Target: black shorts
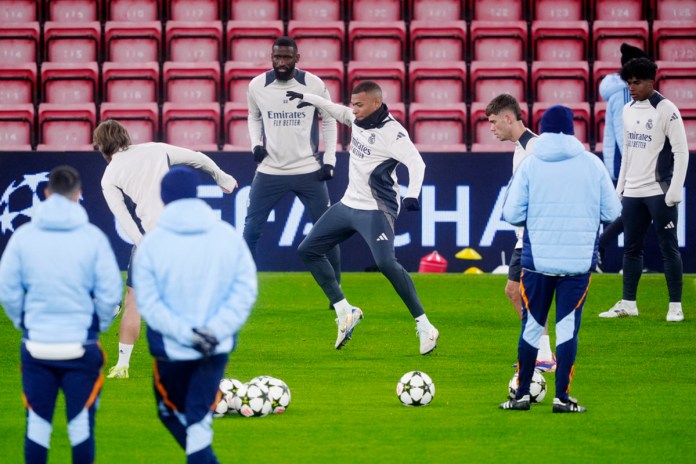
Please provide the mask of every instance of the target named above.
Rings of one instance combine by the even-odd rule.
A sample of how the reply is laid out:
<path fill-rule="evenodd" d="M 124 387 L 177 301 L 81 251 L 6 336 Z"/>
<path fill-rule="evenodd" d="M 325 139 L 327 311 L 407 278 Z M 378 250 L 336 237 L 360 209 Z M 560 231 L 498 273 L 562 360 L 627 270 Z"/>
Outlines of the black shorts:
<path fill-rule="evenodd" d="M 508 280 L 516 282 L 520 282 L 522 266 L 521 268 L 521 260 L 522 248 L 516 248 L 512 253 L 509 265 L 508 276 Z"/>

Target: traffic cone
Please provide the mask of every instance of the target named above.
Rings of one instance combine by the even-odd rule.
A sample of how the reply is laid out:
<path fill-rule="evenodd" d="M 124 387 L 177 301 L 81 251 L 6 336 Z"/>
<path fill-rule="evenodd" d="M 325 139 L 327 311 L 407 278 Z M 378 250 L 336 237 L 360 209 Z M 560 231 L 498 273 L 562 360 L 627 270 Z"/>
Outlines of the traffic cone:
<path fill-rule="evenodd" d="M 433 252 L 423 257 L 420 262 L 419 269 L 419 273 L 442 273 L 446 272 L 448 262 L 445 258 L 440 255 L 437 251 L 433 251 Z"/>

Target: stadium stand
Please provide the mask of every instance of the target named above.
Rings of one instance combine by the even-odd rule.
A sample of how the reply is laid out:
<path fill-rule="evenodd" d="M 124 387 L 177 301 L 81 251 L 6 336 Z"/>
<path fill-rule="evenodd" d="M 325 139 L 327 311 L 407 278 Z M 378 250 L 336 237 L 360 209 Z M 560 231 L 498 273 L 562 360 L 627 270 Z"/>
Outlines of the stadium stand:
<path fill-rule="evenodd" d="M 488 102 L 496 96 L 502 93 L 508 93 L 512 95 L 520 102 L 525 102 L 527 93 L 528 71 L 526 62 L 522 61 L 506 63 L 505 66 L 500 66 L 495 63 L 483 61 L 485 62 L 472 62 L 470 68 L 470 93 L 472 102 Z"/>
<path fill-rule="evenodd" d="M 413 141 L 420 150 L 427 151 L 466 151 L 466 126 L 467 116 L 466 105 L 462 103 L 440 104 L 414 103 L 409 106 L 410 135 Z"/>
<path fill-rule="evenodd" d="M 69 105 L 74 104 L 91 103 L 98 101 L 99 81 L 99 71 L 97 62 L 81 63 L 44 62 L 41 67 L 42 102 Z"/>
<path fill-rule="evenodd" d="M 458 0 L 409 0 L 410 3 L 411 19 L 416 20 L 441 21 L 446 20 L 456 20 L 465 19 L 464 14 L 465 10 L 464 1 Z"/>
<path fill-rule="evenodd" d="M 524 61 L 527 57 L 527 23 L 523 21 L 472 21 L 470 39 L 472 50 L 471 61 L 509 62 Z"/>
<path fill-rule="evenodd" d="M 588 59 L 588 47 L 589 29 L 587 21 L 533 21 L 531 30 L 532 46 L 532 59 L 538 61 L 584 61 Z"/>
<path fill-rule="evenodd" d="M 163 69 L 164 97 L 166 101 L 176 103 L 211 103 L 218 102 L 220 98 L 219 94 L 221 75 L 219 61 L 211 62 L 196 62 L 192 63 L 176 62 L 164 62 Z"/>
<path fill-rule="evenodd" d="M 105 61 L 128 63 L 138 63 L 159 62 L 161 58 L 162 40 L 162 27 L 160 22 L 156 21 L 131 22 L 119 21 L 108 21 L 105 25 L 104 37 L 105 43 Z"/>
<path fill-rule="evenodd" d="M 0 106 L 5 105 L 14 105 L 28 103 L 34 103 L 36 94 L 37 70 L 36 62 L 27 62 L 25 63 L 0 63 Z"/>
<path fill-rule="evenodd" d="M 219 61 L 222 56 L 222 21 L 203 21 L 199 22 L 187 21 L 175 21 L 171 20 L 166 22 L 165 31 L 165 39 L 167 55 L 166 61 L 202 62 Z"/>
<path fill-rule="evenodd" d="M 256 76 L 271 69 L 270 60 L 261 62 L 241 62 L 229 61 L 224 64 L 224 86 L 226 94 L 226 101 L 244 103 L 247 101 L 246 93 L 249 82 Z"/>
<path fill-rule="evenodd" d="M 466 66 L 465 62 L 436 63 L 415 61 L 410 63 L 409 72 L 409 93 L 411 102 L 426 103 L 452 103 L 459 102 L 464 103 L 466 99 Z"/>
<path fill-rule="evenodd" d="M 276 38 L 284 34 L 284 26 L 282 21 L 278 20 L 276 21 L 228 21 L 226 29 L 227 59 L 234 61 L 240 61 L 257 62 L 264 61 L 270 64 L 271 60 L 272 45 Z"/>
<path fill-rule="evenodd" d="M 220 105 L 216 103 L 184 104 L 165 102 L 162 108 L 162 118 L 163 138 L 165 143 L 202 151 L 218 151 L 218 139 L 220 116 Z"/>
<path fill-rule="evenodd" d="M 344 0 L 286 0 L 289 16 L 287 19 L 317 21 L 329 21 L 344 20 Z"/>
<path fill-rule="evenodd" d="M 94 149 L 92 142 L 92 133 L 96 125 L 96 108 L 94 103 L 87 103 L 70 105 L 49 103 L 40 103 L 38 112 L 39 136 L 38 150 L 62 151 L 66 150 L 79 151 L 90 151 Z"/>
<path fill-rule="evenodd" d="M 18 23 L 35 22 L 39 20 L 40 16 L 40 10 L 41 2 L 36 0 L 7 0 L 0 3 L 0 24 L 11 23 Z"/>
<path fill-rule="evenodd" d="M 29 103 L 15 104 L 8 104 L 2 103 L 0 106 L 0 151 L 27 151 L 32 149 L 34 121 L 34 105 Z"/>
<path fill-rule="evenodd" d="M 696 104 L 696 63 L 692 62 L 671 62 L 657 61 L 658 68 L 656 78 L 656 86 L 662 94 L 672 101 L 679 107 L 684 104 L 688 105 L 692 105 Z"/>
<path fill-rule="evenodd" d="M 229 16 L 229 20 L 256 21 L 269 21 L 281 19 L 279 0 L 230 0 L 228 8 Z"/>
<path fill-rule="evenodd" d="M 410 22 L 410 39 L 411 59 L 416 61 L 441 62 L 462 61 L 466 59 L 467 30 L 465 21 L 430 21 L 419 20 Z"/>
<path fill-rule="evenodd" d="M 115 103 L 156 103 L 159 99 L 160 71 L 158 62 L 133 63 L 105 62 L 102 68 L 102 80 L 103 84 L 102 95 L 104 101 Z"/>
<path fill-rule="evenodd" d="M 319 23 L 304 21 L 290 21 L 288 24 L 288 30 L 287 34 L 295 40 L 301 55 L 301 62 L 312 61 L 342 61 L 344 56 L 344 48 L 345 26 L 342 21 L 324 21 Z"/>
<path fill-rule="evenodd" d="M 132 22 L 140 22 L 159 21 L 161 18 L 161 4 L 159 0 L 140 0 L 136 1 L 130 0 L 111 0 L 107 2 L 108 6 L 107 15 L 107 21 Z"/>
<path fill-rule="evenodd" d="M 375 21 L 379 22 L 390 21 L 399 21 L 404 19 L 403 14 L 403 0 L 353 0 L 347 3 L 348 7 L 348 19 L 351 21 Z"/>
<path fill-rule="evenodd" d="M 594 21 L 592 28 L 594 59 L 600 61 L 612 61 L 620 64 L 621 53 L 620 48 L 622 43 L 626 43 L 644 50 L 648 50 L 648 45 L 649 29 L 647 21 Z"/>
<path fill-rule="evenodd" d="M 159 129 L 159 111 L 157 103 L 102 103 L 100 110 L 100 120 L 111 119 L 117 120 L 125 126 L 133 143 L 143 143 L 159 140 L 158 127 Z"/>
<path fill-rule="evenodd" d="M 395 61 L 405 60 L 406 34 L 406 29 L 404 21 L 378 22 L 372 22 L 354 21 L 349 23 L 348 38 L 351 61 L 370 61 L 374 62 Z"/>
<path fill-rule="evenodd" d="M 696 61 L 696 18 L 692 21 L 654 21 L 653 26 L 653 48 L 655 52 L 655 59 L 665 61 Z"/>
<path fill-rule="evenodd" d="M 384 100 L 389 103 L 397 103 L 404 102 L 404 94 L 406 87 L 405 67 L 403 61 L 383 62 L 361 62 L 351 61 L 348 65 L 347 82 L 348 80 L 348 89 L 352 89 L 356 85 L 365 80 L 371 80 L 376 82 L 382 89 Z"/>

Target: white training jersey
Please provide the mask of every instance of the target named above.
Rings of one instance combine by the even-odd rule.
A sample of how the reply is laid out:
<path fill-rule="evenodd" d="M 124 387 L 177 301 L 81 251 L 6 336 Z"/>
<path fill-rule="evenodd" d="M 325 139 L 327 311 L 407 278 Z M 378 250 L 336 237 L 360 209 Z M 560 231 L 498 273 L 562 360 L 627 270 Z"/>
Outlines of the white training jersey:
<path fill-rule="evenodd" d="M 689 156 L 685 128 L 678 109 L 672 102 L 657 92 L 644 101 L 632 101 L 626 104 L 623 109 L 624 149 L 617 187 L 617 191 L 628 197 L 646 197 L 664 194 L 674 182 L 681 190 L 685 179 Z"/>
<path fill-rule="evenodd" d="M 254 78 L 249 85 L 247 94 L 249 114 L 248 123 L 252 152 L 254 147 L 260 145 L 264 146 L 269 154 L 257 167 L 258 172 L 275 175 L 289 175 L 304 174 L 320 170 L 321 164 L 318 156 L 319 134 L 319 123 L 316 109 L 312 105 L 297 109 L 297 100 L 291 102 L 286 95 L 287 90 L 305 94 L 317 94 L 330 101 L 330 96 L 322 80 L 309 72 L 296 69 L 294 78 L 284 82 L 275 78 L 275 72 L 271 70 Z M 335 160 L 337 131 L 335 119 L 325 112 L 321 110 L 323 140 L 325 150 L 322 162 L 335 166 Z"/>
<path fill-rule="evenodd" d="M 129 146 L 126 150 L 119 151 L 114 154 L 103 175 L 101 182 L 103 193 L 108 206 L 127 235 L 136 246 L 140 243 L 144 233 L 153 229 L 164 207 L 160 194 L 161 180 L 173 165 L 183 164 L 202 170 L 211 175 L 218 185 L 231 192 L 237 186 L 237 181 L 230 175 L 221 170 L 210 158 L 202 153 L 162 143 L 151 142 Z"/>
<path fill-rule="evenodd" d="M 401 124 L 389 115 L 375 128 L 364 129 L 353 123 L 355 118 L 350 108 L 336 104 L 315 95 L 306 95 L 303 100 L 327 111 L 338 121 L 352 127 L 351 140 L 349 151 L 349 180 L 347 189 L 341 201 L 345 205 L 355 209 L 366 210 L 379 210 L 389 214 L 395 219 L 401 206 L 396 167 L 400 162 L 407 167 L 409 175 L 409 184 L 405 196 L 415 198 L 419 196 L 424 177 L 425 165 L 420 154 L 410 139 L 407 132 Z"/>
<path fill-rule="evenodd" d="M 538 135 L 534 133 L 527 128 L 515 143 L 515 149 L 513 157 L 513 174 L 514 174 L 522 161 L 530 155 L 538 137 Z M 517 227 L 516 232 L 517 241 L 514 249 L 522 249 L 523 245 L 523 241 L 524 227 Z"/>

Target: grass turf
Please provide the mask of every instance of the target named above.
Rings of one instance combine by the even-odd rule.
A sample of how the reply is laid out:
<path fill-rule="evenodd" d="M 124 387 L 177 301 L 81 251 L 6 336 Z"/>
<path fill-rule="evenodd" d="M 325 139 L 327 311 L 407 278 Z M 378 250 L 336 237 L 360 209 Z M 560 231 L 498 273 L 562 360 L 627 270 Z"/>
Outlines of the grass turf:
<path fill-rule="evenodd" d="M 308 273 L 260 273 L 260 297 L 247 324 L 241 332 L 239 349 L 231 356 L 226 375 L 245 381 L 257 375 L 271 375 L 285 380 L 292 390 L 292 403 L 284 415 L 250 419 L 233 416 L 215 420 L 215 449 L 221 462 L 336 463 L 440 463 L 471 462 L 692 462 L 696 453 L 696 422 L 691 401 L 696 391 L 696 330 L 692 303 L 696 294 L 696 280 L 692 274 L 684 278 L 685 323 L 667 323 L 664 319 L 667 308 L 664 276 L 656 274 L 644 275 L 639 288 L 640 318 L 602 320 L 596 316 L 620 298 L 621 276 L 595 274 L 584 313 L 572 393 L 589 412 L 579 415 L 552 415 L 553 374 L 545 374 L 550 387 L 545 401 L 528 412 L 502 411 L 496 407 L 505 399 L 515 357 L 519 323 L 504 295 L 505 276 L 445 274 L 413 276 L 431 321 L 441 330 L 441 340 L 433 356 L 419 356 L 414 323 L 385 278 L 378 274 L 344 274 L 343 287 L 351 302 L 363 308 L 365 316 L 347 347 L 340 351 L 333 350 L 336 328 L 325 298 Z M 97 461 L 101 463 L 146 463 L 183 462 L 184 454 L 157 419 L 151 387 L 151 360 L 143 337 L 134 350 L 129 381 L 106 380 L 97 417 Z M 18 357 L 19 334 L 4 316 L 0 321 L 1 353 L 0 444 L 7 463 L 21 462 L 24 424 Z M 393 390 L 401 374 L 411 370 L 425 370 L 434 380 L 437 392 L 432 404 L 421 409 L 401 406 Z M 49 463 L 71 462 L 62 398 L 56 412 Z M 113 365 L 116 357 L 118 323 L 101 339 Z"/>

